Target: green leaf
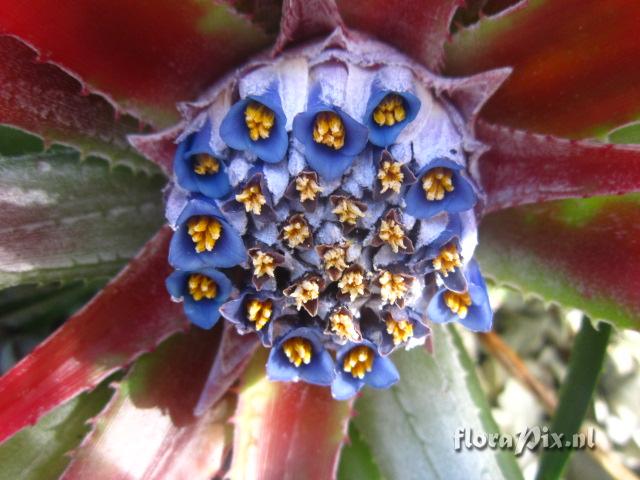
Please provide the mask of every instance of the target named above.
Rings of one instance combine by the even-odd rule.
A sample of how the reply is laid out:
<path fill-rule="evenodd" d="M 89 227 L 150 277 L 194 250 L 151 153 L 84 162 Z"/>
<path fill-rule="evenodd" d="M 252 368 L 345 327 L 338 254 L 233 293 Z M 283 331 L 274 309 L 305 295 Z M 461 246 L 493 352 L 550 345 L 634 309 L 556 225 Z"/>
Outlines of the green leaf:
<path fill-rule="evenodd" d="M 42 283 L 111 276 L 125 264 L 163 223 L 163 206 L 161 191 L 164 181 L 161 176 L 135 173 L 124 167 L 110 168 L 106 161 L 94 158 L 81 161 L 77 152 L 67 149 L 58 148 L 50 152 L 19 157 L 0 157 L 0 289 L 26 283 Z"/>
<path fill-rule="evenodd" d="M 24 429 L 0 445 L 0 480 L 11 480 L 15 479 L 28 480 L 39 480 L 45 478 L 57 478 L 63 471 L 71 459 L 65 455 L 79 445 L 90 429 L 87 421 L 99 413 L 108 401 L 112 393 L 106 380 L 101 386 L 89 393 L 81 395 L 54 410 L 41 419 L 35 426 Z"/>
<path fill-rule="evenodd" d="M 15 155 L 20 155 L 38 153 L 43 151 L 44 147 L 43 141 L 38 137 L 18 129 L 2 125 L 0 125 L 0 155 L 6 156 Z"/>
<path fill-rule="evenodd" d="M 342 450 L 338 473 L 338 480 L 354 480 L 358 479 L 377 480 L 383 480 L 383 477 L 374 459 L 370 448 L 365 442 L 353 422 L 349 426 L 349 440 Z"/>
<path fill-rule="evenodd" d="M 487 400 L 478 382 L 473 365 L 453 327 L 435 326 L 434 331 L 434 344 L 435 354 L 431 355 L 421 348 L 395 354 L 392 359 L 400 371 L 401 381 L 389 390 L 377 391 L 368 389 L 356 403 L 355 423 L 364 440 L 370 445 L 384 476 L 390 478 L 414 479 L 421 478 L 439 479 L 466 478 L 517 479 L 522 477 L 512 454 L 506 451 L 478 450 L 454 450 L 454 440 L 461 429 L 471 429 L 476 433 L 497 433 L 497 427 L 491 415 Z"/>
<path fill-rule="evenodd" d="M 551 425 L 550 432 L 563 435 L 563 441 L 569 441 L 578 432 L 589 407 L 603 364 L 611 331 L 611 326 L 602 322 L 597 330 L 592 325 L 590 320 L 585 317 L 582 322 L 580 330 L 574 342 L 567 375 L 562 385 L 559 403 Z M 572 452 L 570 448 L 543 450 L 540 466 L 537 475 L 537 480 L 550 480 L 559 478 Z"/>

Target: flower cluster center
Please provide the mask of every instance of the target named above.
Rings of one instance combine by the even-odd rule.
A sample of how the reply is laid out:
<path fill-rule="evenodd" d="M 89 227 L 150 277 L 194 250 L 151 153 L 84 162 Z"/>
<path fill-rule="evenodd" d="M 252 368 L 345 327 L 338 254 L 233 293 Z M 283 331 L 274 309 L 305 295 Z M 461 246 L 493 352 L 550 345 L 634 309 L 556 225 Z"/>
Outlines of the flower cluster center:
<path fill-rule="evenodd" d="M 335 312 L 330 317 L 331 327 L 331 331 L 338 335 L 341 339 L 346 340 L 357 341 L 358 336 L 352 317 L 348 313 L 342 312 Z"/>
<path fill-rule="evenodd" d="M 294 248 L 305 243 L 311 234 L 309 226 L 301 220 L 292 219 L 283 229 L 282 234 L 283 239 L 286 240 L 290 248 Z"/>
<path fill-rule="evenodd" d="M 203 299 L 211 299 L 216 298 L 218 286 L 211 278 L 201 274 L 191 274 L 188 279 L 188 286 L 190 294 L 194 300 L 199 301 Z"/>
<path fill-rule="evenodd" d="M 444 293 L 444 301 L 447 307 L 460 318 L 462 319 L 466 318 L 468 311 L 468 307 L 470 307 L 472 303 L 470 296 L 468 292 L 462 293 L 457 293 L 449 290 Z"/>
<path fill-rule="evenodd" d="M 236 201 L 242 203 L 247 213 L 251 212 L 255 215 L 260 215 L 262 211 L 262 206 L 266 204 L 266 199 L 262 192 L 260 187 L 257 183 L 246 187 L 241 193 L 235 196 Z"/>
<path fill-rule="evenodd" d="M 276 265 L 275 260 L 272 255 L 259 251 L 255 255 L 251 257 L 252 263 L 254 270 L 254 275 L 259 278 L 265 276 L 274 277 Z"/>
<path fill-rule="evenodd" d="M 380 294 L 384 302 L 391 304 L 404 297 L 408 290 L 408 286 L 405 281 L 405 279 L 402 275 L 394 274 L 388 271 L 384 271 L 380 276 L 378 281 L 381 287 Z"/>
<path fill-rule="evenodd" d="M 194 167 L 194 172 L 199 175 L 212 175 L 219 172 L 220 166 L 219 161 L 212 156 L 207 154 L 198 154 L 195 156 Z"/>
<path fill-rule="evenodd" d="M 404 175 L 401 170 L 402 166 L 399 162 L 384 161 L 381 166 L 378 172 L 377 177 L 380 181 L 382 189 L 379 191 L 384 194 L 386 191 L 391 190 L 396 193 L 399 193 L 404 179 Z"/>
<path fill-rule="evenodd" d="M 288 339 L 284 342 L 282 347 L 285 354 L 291 363 L 298 367 L 303 363 L 307 365 L 311 362 L 312 354 L 312 349 L 311 342 L 305 338 L 297 337 Z"/>
<path fill-rule="evenodd" d="M 309 200 L 314 201 L 318 193 L 322 191 L 321 187 L 318 184 L 314 179 L 307 176 L 298 176 L 295 181 L 295 186 L 300 195 L 300 201 L 304 202 Z"/>
<path fill-rule="evenodd" d="M 354 348 L 347 353 L 343 361 L 343 370 L 348 373 L 350 373 L 354 378 L 363 379 L 366 373 L 371 372 L 373 367 L 374 355 L 373 351 L 367 346 L 362 345 Z"/>
<path fill-rule="evenodd" d="M 346 254 L 343 248 L 338 247 L 334 247 L 326 251 L 323 256 L 324 265 L 326 270 L 332 269 L 336 269 L 337 271 L 341 272 L 347 268 L 346 258 Z"/>
<path fill-rule="evenodd" d="M 426 199 L 429 201 L 441 200 L 444 198 L 445 194 L 453 191 L 454 187 L 452 178 L 453 172 L 449 169 L 438 167 L 426 173 L 422 181 L 422 187 L 425 193 Z"/>
<path fill-rule="evenodd" d="M 439 271 L 444 277 L 447 277 L 449 273 L 453 272 L 457 267 L 461 267 L 462 263 L 460 255 L 455 244 L 451 243 L 442 248 L 438 255 L 434 258 L 432 262 L 434 269 Z"/>
<path fill-rule="evenodd" d="M 332 213 L 336 214 L 340 222 L 355 225 L 358 219 L 365 216 L 364 212 L 360 209 L 356 203 L 348 199 L 341 199 L 336 207 L 332 211 Z"/>
<path fill-rule="evenodd" d="M 195 246 L 196 252 L 200 253 L 204 251 L 212 251 L 221 236 L 222 230 L 222 225 L 214 218 L 206 216 L 197 216 L 189 219 L 187 223 L 188 228 L 188 232 Z"/>
<path fill-rule="evenodd" d="M 267 139 L 270 135 L 271 130 L 275 123 L 275 115 L 273 111 L 264 105 L 257 102 L 250 102 L 245 109 L 245 122 L 248 129 L 251 140 L 256 141 L 260 139 Z"/>
<path fill-rule="evenodd" d="M 349 271 L 344 273 L 338 284 L 339 287 L 342 294 L 349 295 L 351 301 L 353 302 L 357 297 L 365 294 L 365 286 L 364 275 L 359 271 Z"/>
<path fill-rule="evenodd" d="M 394 345 L 398 345 L 405 342 L 413 336 L 413 326 L 410 322 L 406 320 L 402 320 L 398 321 L 391 319 L 386 320 L 387 333 L 393 336 L 393 341 Z"/>
<path fill-rule="evenodd" d="M 254 323 L 257 331 L 260 331 L 270 320 L 273 310 L 273 305 L 271 300 L 266 300 L 262 301 L 258 299 L 252 299 L 247 305 L 247 316 L 249 320 Z"/>
<path fill-rule="evenodd" d="M 296 305 L 297 310 L 300 310 L 305 304 L 318 298 L 320 292 L 320 288 L 319 284 L 315 281 L 311 280 L 304 280 L 299 283 L 290 295 L 291 297 L 295 299 Z"/>
<path fill-rule="evenodd" d="M 389 94 L 378 104 L 373 113 L 373 119 L 376 124 L 380 126 L 392 126 L 399 122 L 403 121 L 406 117 L 406 111 L 402 97 L 396 94 Z"/>
<path fill-rule="evenodd" d="M 315 118 L 313 134 L 313 138 L 315 142 L 337 150 L 341 149 L 344 145 L 345 141 L 345 129 L 342 119 L 335 112 L 319 112 Z"/>
<path fill-rule="evenodd" d="M 394 253 L 398 253 L 400 248 L 404 249 L 405 247 L 404 239 L 405 233 L 402 227 L 394 220 L 390 219 L 391 220 L 382 220 L 378 235 L 380 239 L 389 245 Z"/>

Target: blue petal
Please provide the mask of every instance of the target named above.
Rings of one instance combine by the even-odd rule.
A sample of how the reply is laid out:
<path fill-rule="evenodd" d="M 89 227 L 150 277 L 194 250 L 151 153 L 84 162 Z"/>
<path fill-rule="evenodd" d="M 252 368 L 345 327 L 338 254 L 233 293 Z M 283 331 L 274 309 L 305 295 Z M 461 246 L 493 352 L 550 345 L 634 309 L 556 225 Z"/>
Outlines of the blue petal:
<path fill-rule="evenodd" d="M 298 369 L 291 363 L 283 352 L 280 345 L 276 345 L 271 349 L 266 366 L 267 377 L 272 381 L 283 381 L 288 382 L 297 380 L 300 378 Z"/>
<path fill-rule="evenodd" d="M 371 96 L 368 103 L 365 115 L 364 122 L 369 129 L 369 141 L 376 146 L 386 147 L 394 143 L 399 134 L 406 125 L 415 119 L 421 106 L 420 100 L 414 95 L 408 92 L 397 92 L 381 89 L 378 85 L 374 84 Z M 400 96 L 405 100 L 406 116 L 404 120 L 396 123 L 392 126 L 379 126 L 373 119 L 373 112 L 378 105 L 387 95 L 393 93 Z"/>
<path fill-rule="evenodd" d="M 187 281 L 190 274 L 189 272 L 179 271 L 174 271 L 167 278 L 165 282 L 166 287 L 169 293 L 173 298 L 178 299 L 182 299 L 185 292 L 185 286 Z"/>
<path fill-rule="evenodd" d="M 430 321 L 438 324 L 451 322 L 457 320 L 458 318 L 446 305 L 444 301 L 444 294 L 447 290 L 445 288 L 441 288 L 431 299 L 427 308 L 427 314 Z"/>
<path fill-rule="evenodd" d="M 445 158 L 440 158 L 433 161 L 428 165 L 421 169 L 416 176 L 419 180 L 410 187 L 407 193 L 406 198 L 407 207 L 406 212 L 410 215 L 420 219 L 430 218 L 443 211 L 451 213 L 456 213 L 471 209 L 477 201 L 477 197 L 474 189 L 470 182 L 460 173 L 462 166 Z M 453 170 L 453 174 L 452 179 L 454 187 L 453 192 L 446 193 L 443 199 L 431 201 L 427 200 L 422 185 L 422 177 L 429 171 L 438 167 L 443 167 Z"/>
<path fill-rule="evenodd" d="M 195 180 L 192 166 L 190 160 L 185 155 L 188 145 L 191 141 L 193 137 L 189 137 L 183 141 L 179 143 L 174 158 L 173 168 L 177 183 L 186 190 L 191 191 L 199 191 L 198 186 Z"/>
<path fill-rule="evenodd" d="M 368 139 L 368 128 L 357 121 L 340 109 L 336 107 L 332 108 L 341 118 L 344 124 L 345 130 L 345 145 L 339 150 L 343 155 L 350 156 L 359 155 L 366 146 Z"/>
<path fill-rule="evenodd" d="M 237 150 L 248 150 L 250 146 L 247 126 L 245 120 L 245 109 L 250 100 L 245 98 L 239 101 L 232 106 L 222 122 L 220 128 L 220 137 L 228 146 Z"/>
<path fill-rule="evenodd" d="M 491 330 L 492 326 L 493 312 L 490 304 L 487 287 L 476 260 L 469 261 L 466 271 L 468 280 L 470 285 L 469 290 L 472 302 L 472 305 L 466 318 L 459 322 L 473 331 L 479 331 L 483 332 Z"/>
<path fill-rule="evenodd" d="M 346 400 L 350 399 L 360 391 L 364 385 L 364 381 L 356 378 L 349 374 L 341 371 L 338 371 L 331 385 L 331 390 L 333 398 L 337 400 Z"/>
<path fill-rule="evenodd" d="M 372 367 L 372 371 L 367 373 L 364 378 L 365 383 L 375 388 L 384 389 L 389 388 L 399 380 L 400 376 L 395 366 L 388 357 L 383 357 L 376 354 Z"/>

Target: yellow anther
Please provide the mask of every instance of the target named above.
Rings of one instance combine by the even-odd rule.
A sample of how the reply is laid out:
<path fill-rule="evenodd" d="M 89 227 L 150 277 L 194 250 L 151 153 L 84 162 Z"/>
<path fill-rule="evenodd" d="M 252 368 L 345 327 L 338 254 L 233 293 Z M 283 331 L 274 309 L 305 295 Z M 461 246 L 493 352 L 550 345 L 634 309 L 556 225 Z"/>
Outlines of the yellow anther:
<path fill-rule="evenodd" d="M 355 225 L 358 219 L 358 218 L 362 218 L 366 215 L 361 208 L 353 201 L 348 199 L 342 198 L 339 202 L 332 211 L 332 212 L 338 216 L 340 222 Z"/>
<path fill-rule="evenodd" d="M 284 226 L 282 233 L 282 237 L 287 243 L 290 248 L 294 248 L 305 243 L 311 234 L 309 226 L 304 222 L 300 220 L 296 220 L 292 219 L 289 224 Z"/>
<path fill-rule="evenodd" d="M 194 167 L 194 172 L 199 175 L 211 175 L 219 172 L 220 166 L 219 161 L 210 155 L 206 154 L 198 154 L 195 156 Z"/>
<path fill-rule="evenodd" d="M 304 338 L 298 337 L 288 339 L 284 342 L 282 347 L 285 354 L 291 363 L 298 367 L 303 363 L 307 365 L 311 362 L 312 354 L 312 346 L 310 341 Z"/>
<path fill-rule="evenodd" d="M 366 346 L 361 345 L 354 348 L 345 355 L 343 362 L 343 370 L 348 373 L 350 373 L 354 378 L 363 379 L 365 374 L 372 371 L 375 355 L 372 349 Z"/>
<path fill-rule="evenodd" d="M 308 200 L 314 201 L 318 193 L 322 191 L 322 189 L 314 179 L 308 176 L 298 176 L 295 181 L 295 186 L 300 195 L 300 203 Z"/>
<path fill-rule="evenodd" d="M 320 287 L 318 283 L 311 279 L 301 281 L 296 287 L 288 296 L 294 298 L 296 302 L 296 307 L 299 311 L 306 303 L 318 298 L 320 293 Z"/>
<path fill-rule="evenodd" d="M 273 310 L 273 305 L 271 300 L 266 300 L 262 301 L 258 299 L 252 299 L 247 305 L 247 314 L 248 320 L 254 323 L 257 331 L 260 331 L 270 320 Z"/>
<path fill-rule="evenodd" d="M 449 169 L 438 167 L 426 173 L 422 181 L 422 186 L 427 200 L 430 201 L 441 200 L 445 197 L 445 192 L 452 192 L 454 189 L 452 178 L 453 172 Z"/>
<path fill-rule="evenodd" d="M 380 181 L 382 187 L 380 192 L 384 194 L 387 190 L 391 190 L 399 194 L 404 178 L 404 174 L 402 172 L 402 165 L 398 162 L 384 161 L 378 171 L 377 177 Z"/>
<path fill-rule="evenodd" d="M 266 199 L 263 195 L 259 184 L 253 184 L 243 189 L 243 191 L 235 196 L 236 201 L 243 203 L 246 213 L 250 212 L 256 215 L 261 215 L 262 207 L 266 203 Z"/>
<path fill-rule="evenodd" d="M 387 94 L 375 109 L 373 113 L 373 120 L 380 126 L 392 126 L 397 123 L 403 121 L 406 117 L 406 111 L 403 98 L 396 94 Z"/>
<path fill-rule="evenodd" d="M 330 317 L 330 321 L 331 331 L 344 340 L 358 341 L 359 336 L 355 328 L 355 325 L 352 318 L 349 314 L 342 311 L 334 312 Z"/>
<path fill-rule="evenodd" d="M 462 265 L 460 256 L 456 246 L 454 243 L 450 243 L 442 248 L 438 255 L 434 258 L 432 262 L 434 269 L 440 272 L 445 277 L 447 277 L 449 273 L 454 271 L 456 267 L 461 267 Z"/>
<path fill-rule="evenodd" d="M 409 288 L 405 279 L 402 275 L 394 274 L 388 271 L 384 271 L 380 276 L 378 280 L 381 289 L 380 293 L 384 303 L 394 304 L 399 299 L 403 299 Z"/>
<path fill-rule="evenodd" d="M 462 319 L 466 318 L 468 312 L 468 308 L 472 305 L 471 297 L 470 297 L 469 293 L 458 293 L 451 291 L 446 291 L 444 294 L 444 301 L 447 307 L 455 314 Z"/>
<path fill-rule="evenodd" d="M 265 276 L 274 277 L 276 265 L 274 257 L 270 254 L 259 251 L 251 257 L 254 272 L 253 270 L 253 275 L 259 278 Z"/>
<path fill-rule="evenodd" d="M 188 286 L 190 294 L 194 300 L 199 301 L 203 299 L 211 299 L 216 298 L 218 287 L 214 280 L 202 274 L 191 274 L 188 279 Z"/>
<path fill-rule="evenodd" d="M 363 273 L 357 270 L 345 272 L 338 283 L 341 293 L 345 295 L 349 295 L 350 299 L 352 302 L 359 296 L 364 295 L 366 286 L 364 281 L 364 277 Z"/>
<path fill-rule="evenodd" d="M 341 272 L 347 268 L 346 257 L 346 253 L 344 249 L 339 247 L 333 247 L 325 252 L 322 257 L 324 264 L 324 270 L 335 269 Z"/>
<path fill-rule="evenodd" d="M 268 138 L 275 123 L 275 116 L 274 112 L 264 105 L 257 102 L 250 102 L 245 109 L 245 122 L 247 126 L 251 140 L 255 141 Z"/>
<path fill-rule="evenodd" d="M 404 238 L 405 234 L 403 228 L 393 219 L 381 221 L 380 229 L 378 235 L 380 239 L 389 245 L 394 253 L 398 252 L 400 248 L 405 249 Z"/>
<path fill-rule="evenodd" d="M 188 232 L 195 246 L 196 252 L 200 253 L 204 251 L 212 251 L 216 244 L 222 233 L 222 225 L 215 218 L 206 216 L 199 216 L 195 217 L 191 217 L 187 222 Z"/>
<path fill-rule="evenodd" d="M 387 333 L 393 336 L 393 341 L 394 345 L 398 345 L 410 339 L 413 335 L 413 324 L 407 320 L 403 320 L 397 321 L 390 318 L 386 320 Z"/>
<path fill-rule="evenodd" d="M 314 125 L 313 138 L 316 143 L 322 144 L 337 150 L 341 149 L 344 145 L 345 141 L 345 130 L 344 125 L 340 116 L 333 112 L 321 112 L 316 115 Z"/>

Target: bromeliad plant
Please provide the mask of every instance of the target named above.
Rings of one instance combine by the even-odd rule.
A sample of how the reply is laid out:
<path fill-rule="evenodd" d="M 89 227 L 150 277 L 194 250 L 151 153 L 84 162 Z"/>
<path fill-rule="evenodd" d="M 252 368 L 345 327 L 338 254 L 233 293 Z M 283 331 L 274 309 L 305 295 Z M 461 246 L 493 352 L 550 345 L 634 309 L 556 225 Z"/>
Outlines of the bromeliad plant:
<path fill-rule="evenodd" d="M 166 225 L 95 298 L 0 380 L 0 440 L 10 449 L 24 428 L 76 404 L 81 439 L 47 455 L 46 465 L 71 479 L 99 471 L 101 477 L 208 478 L 217 473 L 238 478 L 326 478 L 334 475 L 354 396 L 366 385 L 391 392 L 366 391 L 354 408 L 361 415 L 354 421 L 391 479 L 403 472 L 404 447 L 421 459 L 429 447 L 443 462 L 428 462 L 423 471 L 446 476 L 449 457 L 466 478 L 481 470 L 493 477 L 518 477 L 511 457 L 474 451 L 461 462 L 440 444 L 421 445 L 434 431 L 447 446 L 456 427 L 494 429 L 490 416 L 476 413 L 484 404 L 455 330 L 433 325 L 454 322 L 476 332 L 490 331 L 493 317 L 484 280 L 474 256 L 480 219 L 479 260 L 491 277 L 627 328 L 639 326 L 636 196 L 607 197 L 640 190 L 640 149 L 575 139 L 600 136 L 637 118 L 639 69 L 625 60 L 640 49 L 632 39 L 640 8 L 622 1 L 611 2 L 602 23 L 596 1 L 519 3 L 456 32 L 447 44 L 455 10 L 466 25 L 476 12 L 505 2 L 427 0 L 420 2 L 301 1 L 224 5 L 193 0 L 184 2 L 65 2 L 55 7 L 40 1 L 0 6 L 1 81 L 0 122 L 67 146 L 2 159 L 0 286 L 103 276 L 129 257 L 159 219 L 159 169 L 169 178 L 163 191 Z M 105 409 L 105 387 L 77 398 L 127 367 Z M 125 166 L 110 172 L 98 159 L 78 164 L 76 150 Z M 610 134 L 613 141 L 634 133 L 631 125 Z M 15 147 L 19 132 L 7 131 Z M 82 424 L 94 416 L 89 434 Z M 111 178 L 93 186 L 87 179 Z"/>

